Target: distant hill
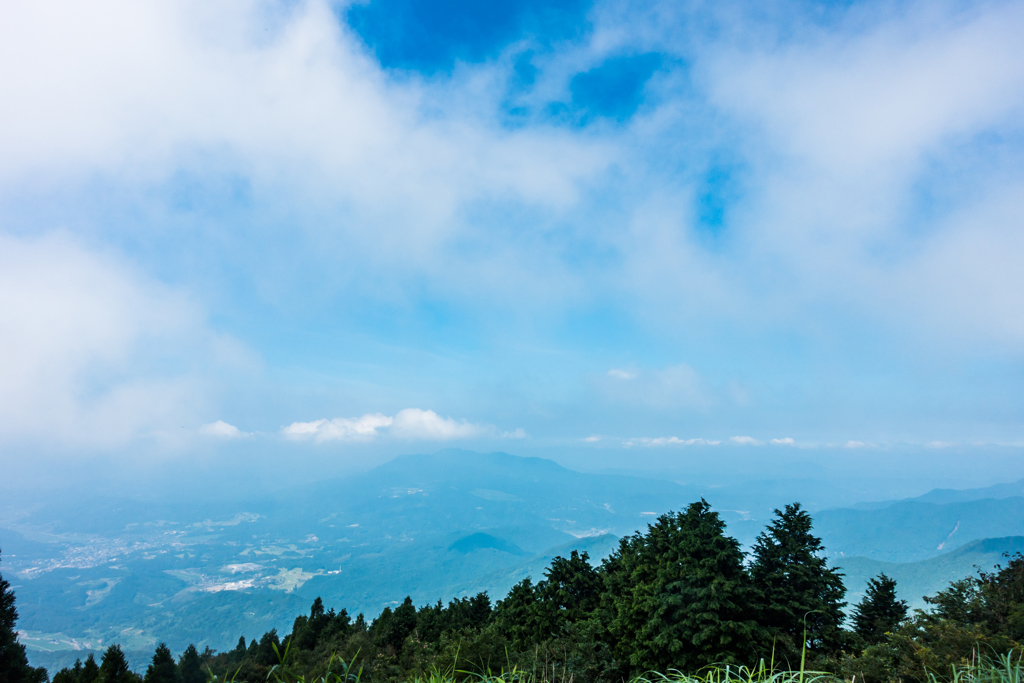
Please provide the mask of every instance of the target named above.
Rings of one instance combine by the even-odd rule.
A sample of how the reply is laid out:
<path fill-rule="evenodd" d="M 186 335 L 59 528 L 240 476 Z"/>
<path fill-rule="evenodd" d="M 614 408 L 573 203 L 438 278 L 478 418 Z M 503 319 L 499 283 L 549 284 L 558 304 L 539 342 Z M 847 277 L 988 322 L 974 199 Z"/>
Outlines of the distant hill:
<path fill-rule="evenodd" d="M 905 502 L 910 501 L 940 504 L 964 502 L 986 499 L 1001 499 L 1013 497 L 1024 497 L 1024 479 L 1010 483 L 1002 483 L 987 487 L 970 489 L 934 489 L 920 496 L 896 501 L 864 502 L 853 505 L 854 509 L 880 509 L 888 507 L 897 502 Z"/>
<path fill-rule="evenodd" d="M 320 595 L 326 606 L 372 616 L 409 594 L 418 606 L 486 590 L 497 600 L 526 575 L 539 580 L 553 557 L 584 549 L 596 561 L 610 553 L 620 536 L 635 532 L 668 510 L 680 510 L 703 497 L 720 510 L 730 532 L 746 544 L 764 527 L 773 508 L 800 499 L 794 486 L 715 488 L 615 474 L 580 473 L 539 458 L 445 450 L 434 454 L 401 457 L 365 473 L 297 488 L 283 494 L 241 502 L 227 499 L 193 502 L 100 496 L 41 504 L 18 516 L 11 529 L 0 529 L 4 576 L 14 583 L 26 641 L 32 652 L 98 649 L 115 640 L 133 652 L 143 652 L 164 640 L 177 652 L 190 642 L 219 649 L 234 646 L 240 634 L 252 639 L 270 629 L 290 630 L 292 620 Z M 977 539 L 1024 535 L 1024 497 L 1005 497 L 946 502 L 897 501 L 881 509 L 836 509 L 815 511 L 816 528 L 832 558 L 856 578 L 855 593 L 873 570 L 870 562 L 912 562 L 930 559 Z M 908 583 L 908 591 L 925 591 L 954 571 L 941 562 L 919 570 L 920 586 Z M 828 498 L 821 490 L 812 491 L 816 506 Z"/>
<path fill-rule="evenodd" d="M 837 562 L 845 575 L 844 581 L 848 590 L 847 601 L 851 607 L 862 599 L 868 580 L 883 572 L 897 581 L 898 594 L 913 608 L 926 608 L 923 597 L 933 595 L 946 588 L 951 582 L 976 573 L 976 568 L 991 570 L 996 564 L 1005 563 L 1004 555 L 1024 552 L 1024 536 L 999 537 L 974 541 L 958 549 L 923 561 L 908 563 L 892 563 L 861 557 L 843 558 Z"/>
<path fill-rule="evenodd" d="M 845 508 L 819 511 L 815 516 L 815 530 L 823 539 L 830 558 L 862 557 L 891 562 L 914 562 L 933 557 L 979 539 L 1024 535 L 1024 496 L 996 499 L 989 498 L 939 504 L 914 500 L 900 501 L 878 509 Z"/>

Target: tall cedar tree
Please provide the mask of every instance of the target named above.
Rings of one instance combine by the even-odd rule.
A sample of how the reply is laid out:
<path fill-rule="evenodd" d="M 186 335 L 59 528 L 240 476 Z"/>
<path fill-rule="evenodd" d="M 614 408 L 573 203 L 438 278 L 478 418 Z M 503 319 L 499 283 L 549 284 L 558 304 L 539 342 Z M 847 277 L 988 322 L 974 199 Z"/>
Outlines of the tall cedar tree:
<path fill-rule="evenodd" d="M 541 641 L 541 626 L 537 620 L 537 589 L 529 576 L 513 586 L 503 600 L 498 601 L 495 610 L 495 621 L 499 629 L 512 644 L 515 649 L 524 650 Z"/>
<path fill-rule="evenodd" d="M 744 568 L 739 543 L 724 533 L 725 525 L 705 500 L 689 505 L 687 512 L 664 514 L 644 533 L 621 539 L 619 548 L 605 562 L 606 589 L 605 600 L 612 604 L 601 606 L 611 617 L 608 627 L 614 651 L 621 662 L 629 662 L 633 672 L 678 670 L 695 671 L 712 663 L 735 664 L 748 663 L 761 638 L 761 631 L 749 608 L 757 599 Z"/>
<path fill-rule="evenodd" d="M 391 648 L 395 653 L 400 652 L 405 638 L 416 628 L 416 608 L 408 595 L 401 605 L 393 611 L 387 606 L 374 623 L 372 628 L 374 641 L 378 646 Z"/>
<path fill-rule="evenodd" d="M 19 642 L 15 627 L 18 616 L 15 601 L 15 595 L 8 582 L 0 574 L 0 683 L 36 683 L 47 679 L 46 669 L 36 669 L 29 665 L 24 645 Z"/>
<path fill-rule="evenodd" d="M 98 683 L 100 676 L 100 670 L 99 666 L 96 662 L 95 657 L 92 653 L 90 653 L 83 665 L 81 673 L 78 680 L 79 683 Z"/>
<path fill-rule="evenodd" d="M 813 653 L 827 653 L 837 651 L 840 645 L 845 590 L 840 571 L 828 567 L 821 540 L 812 534 L 812 518 L 798 503 L 786 506 L 784 511 L 775 510 L 776 517 L 757 538 L 754 547 L 750 574 L 760 595 L 760 621 L 776 639 L 776 651 L 790 657 L 799 657 L 806 624 L 807 648 Z"/>
<path fill-rule="evenodd" d="M 602 588 L 602 580 L 598 571 L 590 564 L 588 553 L 580 554 L 574 549 L 568 559 L 560 556 L 554 558 L 550 566 L 545 572 L 545 578 L 536 587 L 536 601 L 533 607 L 538 634 L 542 640 L 559 635 L 567 624 L 575 623 L 589 616 L 598 607 Z"/>
<path fill-rule="evenodd" d="M 181 681 L 173 655 L 166 643 L 160 643 L 156 649 L 151 663 L 148 667 L 144 679 L 144 683 L 181 683 Z"/>
<path fill-rule="evenodd" d="M 130 670 L 126 657 L 119 645 L 112 645 L 107 648 L 102 657 L 99 669 L 99 683 L 138 683 L 139 677 Z"/>
<path fill-rule="evenodd" d="M 83 666 L 80 659 L 76 659 L 74 666 L 70 668 L 64 667 L 55 674 L 52 679 L 52 683 L 77 683 L 81 680 Z"/>
<path fill-rule="evenodd" d="M 899 624 L 907 618 L 908 606 L 906 602 L 896 598 L 896 581 L 883 573 L 869 580 L 864 599 L 854 608 L 853 615 L 854 631 L 864 638 L 869 645 L 883 641 L 886 633 L 895 631 Z"/>
<path fill-rule="evenodd" d="M 181 683 L 206 683 L 208 678 L 202 669 L 202 660 L 198 651 L 194 644 L 190 644 L 184 651 L 179 659 L 178 666 L 178 672 Z M 272 638 L 276 641 L 276 630 L 271 630 Z M 270 666 L 277 663 L 276 656 L 269 663 Z M 264 639 L 268 636 L 265 634 Z M 270 654 L 273 655 L 272 649 Z"/>

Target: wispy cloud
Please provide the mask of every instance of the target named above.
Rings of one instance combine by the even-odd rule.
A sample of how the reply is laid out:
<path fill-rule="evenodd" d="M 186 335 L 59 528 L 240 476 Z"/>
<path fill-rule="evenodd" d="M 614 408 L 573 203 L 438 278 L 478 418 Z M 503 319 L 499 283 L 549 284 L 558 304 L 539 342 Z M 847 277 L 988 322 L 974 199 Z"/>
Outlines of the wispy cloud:
<path fill-rule="evenodd" d="M 782 438 L 774 438 L 770 440 L 773 445 L 795 445 L 794 439 L 790 437 L 786 437 Z"/>
<path fill-rule="evenodd" d="M 752 437 L 748 436 L 733 436 L 728 439 L 731 443 L 739 445 L 762 445 L 762 442 Z"/>
<path fill-rule="evenodd" d="M 623 445 L 627 447 L 638 446 L 654 447 L 669 446 L 682 446 L 705 445 L 715 446 L 720 444 L 721 440 L 711 440 L 700 438 L 681 439 L 675 436 L 667 437 L 639 437 L 633 438 L 623 441 Z"/>

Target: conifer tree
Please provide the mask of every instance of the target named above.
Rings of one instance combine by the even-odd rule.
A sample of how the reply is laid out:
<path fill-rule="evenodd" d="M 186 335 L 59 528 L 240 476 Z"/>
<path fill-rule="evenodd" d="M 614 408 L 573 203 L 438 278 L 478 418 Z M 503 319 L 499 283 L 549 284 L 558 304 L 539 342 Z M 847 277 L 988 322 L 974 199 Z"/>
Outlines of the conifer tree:
<path fill-rule="evenodd" d="M 840 571 L 828 566 L 821 540 L 811 533 L 813 524 L 810 515 L 796 503 L 785 507 L 785 511 L 775 510 L 775 518 L 757 538 L 753 548 L 753 561 L 750 567 L 750 574 L 760 595 L 760 622 L 768 627 L 785 654 L 794 657 L 799 656 L 806 626 L 808 650 L 814 652 L 831 652 L 839 647 L 845 592 Z"/>
<path fill-rule="evenodd" d="M 114 644 L 108 647 L 102 657 L 99 669 L 99 683 L 138 683 L 138 678 L 130 669 L 126 658 L 119 645 Z"/>
<path fill-rule="evenodd" d="M 587 617 L 598 607 L 602 588 L 602 579 L 598 572 L 590 563 L 586 551 L 581 555 L 574 549 L 569 558 L 555 557 L 545 572 L 545 579 L 538 584 L 536 589 L 537 597 L 535 608 L 536 619 L 541 637 L 551 637 L 560 633 L 565 624 L 575 623 Z"/>
<path fill-rule="evenodd" d="M 70 668 L 65 667 L 58 671 L 52 678 L 52 683 L 79 683 L 82 675 L 82 664 L 81 659 L 76 659 L 74 666 Z"/>
<path fill-rule="evenodd" d="M 172 653 L 165 643 L 160 643 L 156 649 L 151 663 L 148 667 L 144 679 L 144 683 L 181 683 L 177 667 Z"/>
<path fill-rule="evenodd" d="M 81 673 L 79 677 L 79 683 L 97 683 L 100 676 L 100 670 L 99 666 L 96 662 L 94 654 L 90 653 L 83 665 Z"/>
<path fill-rule="evenodd" d="M 0 683 L 34 683 L 45 680 L 47 676 L 45 669 L 36 669 L 29 665 L 24 645 L 19 642 L 15 627 L 18 617 L 15 601 L 15 595 L 8 582 L 0 574 Z"/>
<path fill-rule="evenodd" d="M 887 632 L 892 632 L 907 616 L 908 606 L 905 601 L 896 599 L 896 581 L 883 573 L 869 580 L 864 599 L 855 607 L 853 614 L 854 630 L 870 644 L 881 642 Z"/>
<path fill-rule="evenodd" d="M 529 576 L 512 587 L 506 597 L 497 603 L 495 611 L 495 620 L 500 631 L 512 642 L 513 646 L 519 649 L 523 649 L 539 642 L 541 630 L 537 621 L 537 590 Z"/>
<path fill-rule="evenodd" d="M 750 611 L 756 595 L 743 566 L 743 555 L 736 540 L 725 535 L 723 522 L 705 500 L 689 505 L 687 512 L 662 515 L 647 533 L 622 539 L 619 549 L 605 563 L 607 600 L 612 603 L 602 610 L 611 613 L 608 631 L 620 660 L 629 662 L 634 672 L 679 670 L 694 671 L 712 663 L 733 664 L 747 663 L 760 638 L 760 630 Z"/>
<path fill-rule="evenodd" d="M 390 647 L 397 652 L 401 650 L 402 644 L 407 636 L 416 628 L 416 608 L 412 602 L 411 597 L 407 596 L 401 605 L 394 610 L 386 607 L 373 625 L 373 636 L 376 643 L 383 647 Z"/>
<path fill-rule="evenodd" d="M 202 669 L 202 661 L 195 644 L 190 644 L 180 656 L 177 667 L 180 683 L 206 683 L 207 678 Z M 272 665 L 277 663 L 272 649 L 263 647 L 263 642 L 261 639 L 259 651 L 260 664 Z M 273 630 L 263 637 L 270 635 L 276 644 L 277 638 L 276 630 Z M 265 657 L 264 649 L 270 649 L 270 657 Z"/>

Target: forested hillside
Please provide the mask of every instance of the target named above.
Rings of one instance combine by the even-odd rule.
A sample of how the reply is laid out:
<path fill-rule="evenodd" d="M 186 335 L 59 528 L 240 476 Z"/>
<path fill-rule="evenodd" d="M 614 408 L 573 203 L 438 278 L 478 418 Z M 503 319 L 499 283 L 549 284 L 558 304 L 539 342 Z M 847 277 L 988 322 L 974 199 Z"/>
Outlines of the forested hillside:
<path fill-rule="evenodd" d="M 845 620 L 843 574 L 829 566 L 809 514 L 796 504 L 777 511 L 745 559 L 738 541 L 726 534 L 723 520 L 702 500 L 681 512 L 662 515 L 644 531 L 622 538 L 613 552 L 596 567 L 585 552 L 554 558 L 539 580 L 523 579 L 495 604 L 486 593 L 418 607 L 410 597 L 395 602 L 372 621 L 316 598 L 308 614 L 296 617 L 288 634 L 273 630 L 222 653 L 188 647 L 176 663 L 169 649 L 160 645 L 143 677 L 145 683 L 198 683 L 210 676 L 254 683 L 266 680 L 284 658 L 289 675 L 310 680 L 347 667 L 368 681 L 406 681 L 437 671 L 456 679 L 513 669 L 542 680 L 621 681 L 652 671 L 696 672 L 713 665 L 819 670 L 871 683 L 894 680 L 923 682 L 952 675 L 955 667 L 976 662 L 978 655 L 1018 654 L 1024 635 L 1024 559 L 1018 553 L 1001 569 L 962 579 L 926 601 L 931 609 L 908 616 L 906 603 L 897 598 L 895 581 L 883 574 L 870 581 L 865 597 Z M 134 679 L 119 648 L 111 645 L 98 663 L 91 657 L 54 674 L 53 683 L 131 683 Z"/>

